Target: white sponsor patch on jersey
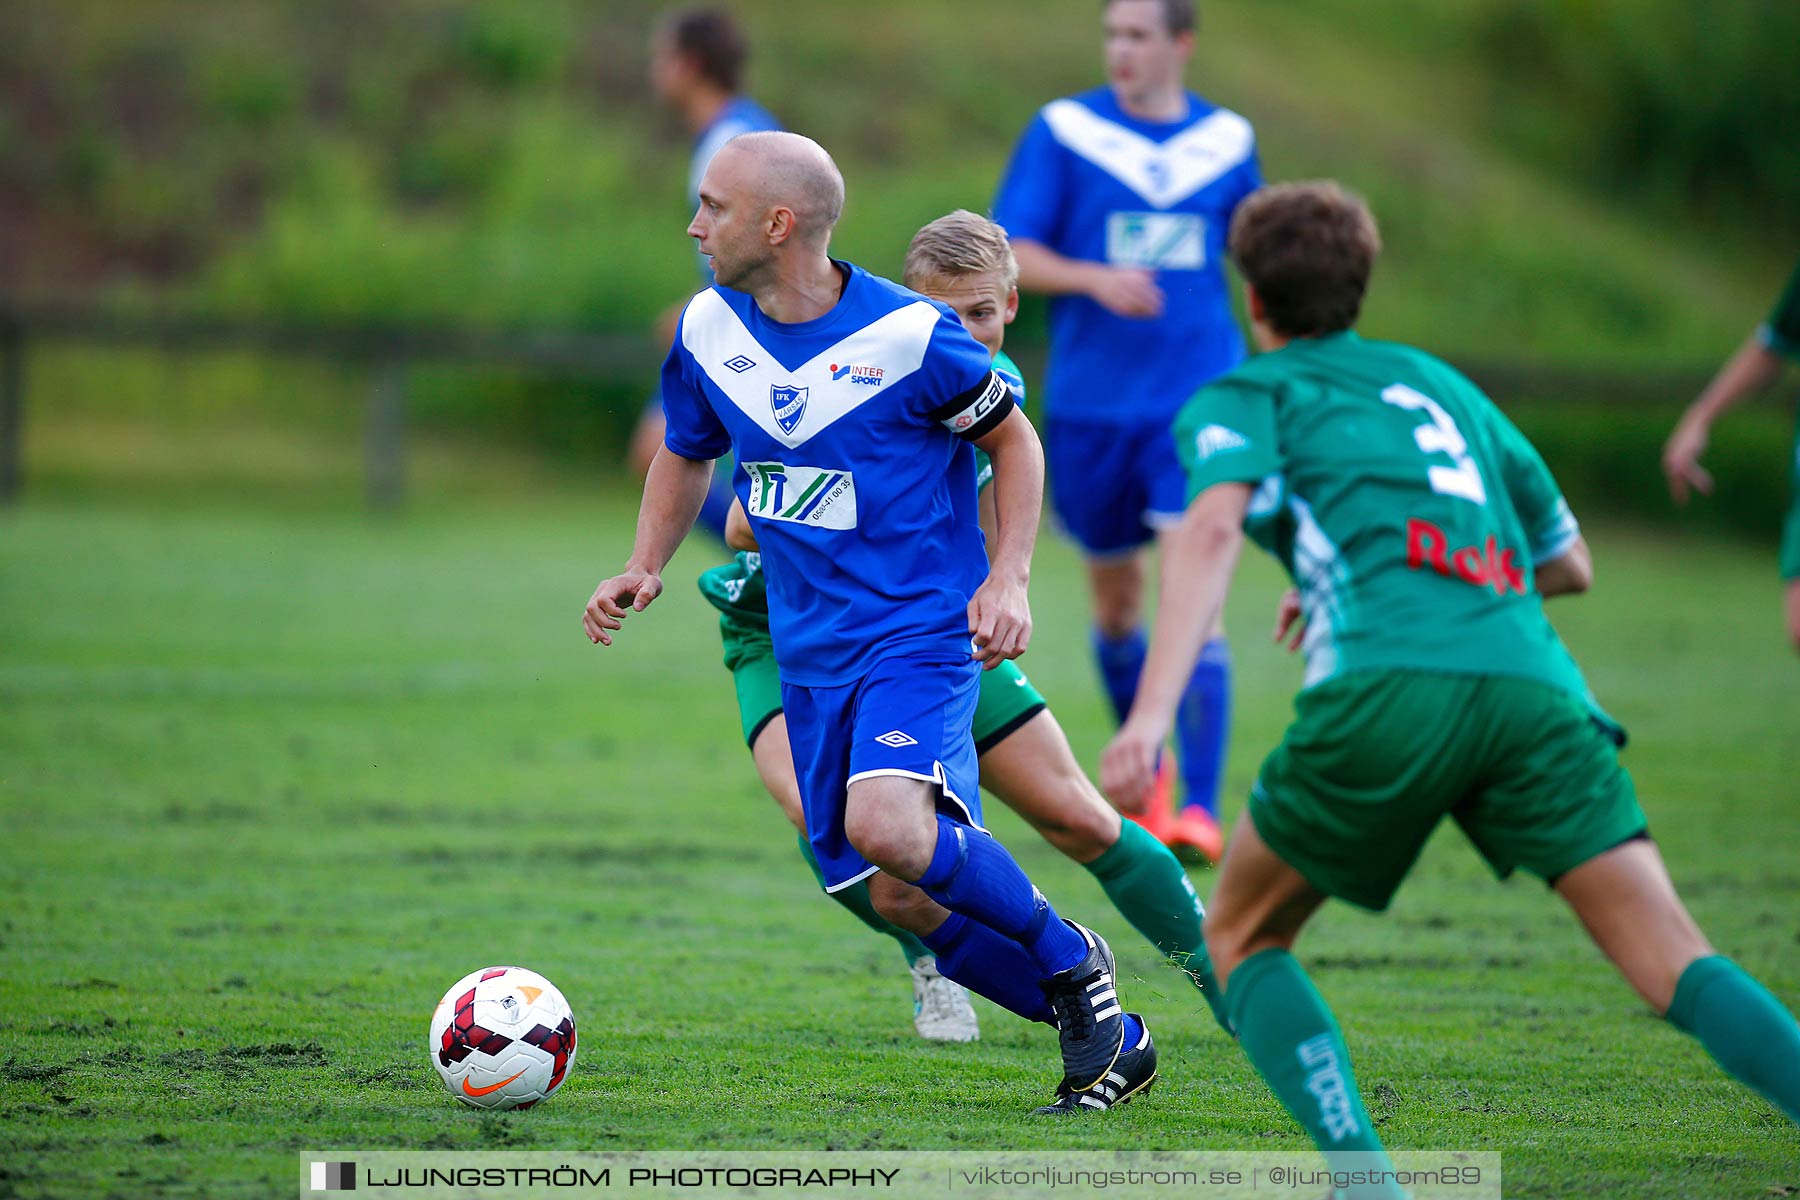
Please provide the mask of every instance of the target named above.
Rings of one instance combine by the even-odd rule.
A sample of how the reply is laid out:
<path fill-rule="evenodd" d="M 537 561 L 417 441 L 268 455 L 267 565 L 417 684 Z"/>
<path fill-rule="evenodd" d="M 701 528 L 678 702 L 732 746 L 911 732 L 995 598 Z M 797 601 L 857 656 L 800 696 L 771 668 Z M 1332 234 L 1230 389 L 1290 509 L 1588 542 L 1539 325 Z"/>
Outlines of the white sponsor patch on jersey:
<path fill-rule="evenodd" d="M 1151 269 L 1200 269 L 1206 263 L 1205 222 L 1200 216 L 1186 213 L 1114 212 L 1108 215 L 1106 229 L 1106 259 L 1110 264 Z"/>
<path fill-rule="evenodd" d="M 825 529 L 844 530 L 857 528 L 857 505 L 853 476 L 847 471 L 774 462 L 748 462 L 741 465 L 750 481 L 750 494 L 746 509 L 750 516 L 770 520 L 786 521 Z"/>
<path fill-rule="evenodd" d="M 1218 454 L 1244 449 L 1250 445 L 1248 439 L 1236 431 L 1218 424 L 1210 424 L 1199 430 L 1195 437 L 1195 448 L 1198 461 L 1203 462 Z"/>

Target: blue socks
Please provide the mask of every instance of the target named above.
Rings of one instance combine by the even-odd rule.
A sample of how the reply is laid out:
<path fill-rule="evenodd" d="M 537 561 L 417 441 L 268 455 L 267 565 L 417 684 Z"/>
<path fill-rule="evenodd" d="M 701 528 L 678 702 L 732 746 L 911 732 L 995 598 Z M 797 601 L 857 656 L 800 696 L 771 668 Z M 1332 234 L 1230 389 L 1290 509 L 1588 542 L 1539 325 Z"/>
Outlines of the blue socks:
<path fill-rule="evenodd" d="M 1020 944 L 1037 967 L 1031 983 L 1074 967 L 1088 953 L 1084 938 L 1061 920 L 1013 859 L 1008 851 L 992 836 L 938 814 L 938 838 L 932 862 L 916 885 L 951 912 L 963 915 Z"/>
<path fill-rule="evenodd" d="M 1054 1013 L 1040 986 L 1037 965 L 1020 943 L 954 911 L 938 929 L 920 939 L 936 956 L 937 969 L 942 975 L 1029 1021 L 1054 1024 Z"/>
<path fill-rule="evenodd" d="M 1179 766 L 1185 786 L 1184 807 L 1198 807 L 1216 817 L 1221 778 L 1228 748 L 1231 668 L 1229 647 L 1225 638 L 1215 638 L 1205 644 L 1177 711 L 1176 732 Z"/>
<path fill-rule="evenodd" d="M 1147 641 L 1143 629 L 1135 629 L 1116 640 L 1096 629 L 1092 633 L 1092 644 L 1105 689 L 1117 721 L 1122 724 L 1128 715 L 1134 699 L 1147 652 Z"/>
<path fill-rule="evenodd" d="M 939 929 L 921 939 L 936 956 L 937 969 L 944 976 L 1026 1020 L 1055 1026 L 1054 1012 L 1034 976 L 1035 965 L 1020 944 L 960 914 L 953 912 Z M 1134 1014 L 1126 1014 L 1124 1049 L 1135 1048 L 1144 1027 Z"/>
<path fill-rule="evenodd" d="M 1227 639 L 1217 638 L 1205 644 L 1178 709 L 1175 733 L 1179 765 L 1185 787 L 1184 806 L 1197 806 L 1216 816 L 1220 783 L 1228 745 L 1230 705 L 1230 654 Z M 1091 640 L 1105 689 L 1116 718 L 1121 724 L 1130 712 L 1147 652 L 1145 631 L 1138 628 L 1114 640 L 1095 628 Z"/>

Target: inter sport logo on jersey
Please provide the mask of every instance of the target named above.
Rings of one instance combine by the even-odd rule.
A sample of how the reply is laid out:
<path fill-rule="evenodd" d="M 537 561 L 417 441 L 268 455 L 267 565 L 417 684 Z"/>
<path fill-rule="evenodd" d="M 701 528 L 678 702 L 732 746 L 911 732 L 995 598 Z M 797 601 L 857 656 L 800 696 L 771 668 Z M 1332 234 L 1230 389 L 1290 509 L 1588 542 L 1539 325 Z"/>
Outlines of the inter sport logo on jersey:
<path fill-rule="evenodd" d="M 878 367 L 831 363 L 829 367 L 833 381 L 848 378 L 852 384 L 874 387 L 880 387 L 884 380 L 884 370 Z"/>
<path fill-rule="evenodd" d="M 792 434 L 804 415 L 809 389 L 790 385 L 771 385 L 770 393 L 771 405 L 777 423 L 785 433 Z"/>
<path fill-rule="evenodd" d="M 769 462 L 753 462 L 742 464 L 751 484 L 747 510 L 752 517 L 797 523 L 825 529 L 851 529 L 857 526 L 856 495 L 852 475 L 847 471 Z"/>

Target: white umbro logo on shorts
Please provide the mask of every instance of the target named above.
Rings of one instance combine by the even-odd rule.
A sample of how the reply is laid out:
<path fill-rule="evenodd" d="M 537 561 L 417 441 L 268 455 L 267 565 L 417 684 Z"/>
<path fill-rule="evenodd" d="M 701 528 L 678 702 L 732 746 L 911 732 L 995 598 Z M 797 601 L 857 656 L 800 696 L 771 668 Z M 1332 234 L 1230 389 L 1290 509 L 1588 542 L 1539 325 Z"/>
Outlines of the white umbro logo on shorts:
<path fill-rule="evenodd" d="M 912 746 L 919 744 L 916 739 L 897 729 L 878 736 L 874 740 L 882 744 L 896 749 Z"/>
<path fill-rule="evenodd" d="M 755 361 L 741 354 L 725 361 L 723 365 L 736 373 L 741 374 L 756 366 Z"/>

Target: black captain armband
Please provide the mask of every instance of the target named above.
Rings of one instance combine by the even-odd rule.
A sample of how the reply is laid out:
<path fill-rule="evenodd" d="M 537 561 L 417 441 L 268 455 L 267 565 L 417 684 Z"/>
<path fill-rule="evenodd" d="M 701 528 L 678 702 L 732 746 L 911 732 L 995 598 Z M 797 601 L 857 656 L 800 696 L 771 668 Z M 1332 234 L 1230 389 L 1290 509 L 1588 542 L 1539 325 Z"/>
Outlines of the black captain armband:
<path fill-rule="evenodd" d="M 982 382 L 931 412 L 931 417 L 941 422 L 944 427 L 965 440 L 976 441 L 997 427 L 1016 406 L 1011 390 L 997 373 L 990 371 Z"/>

